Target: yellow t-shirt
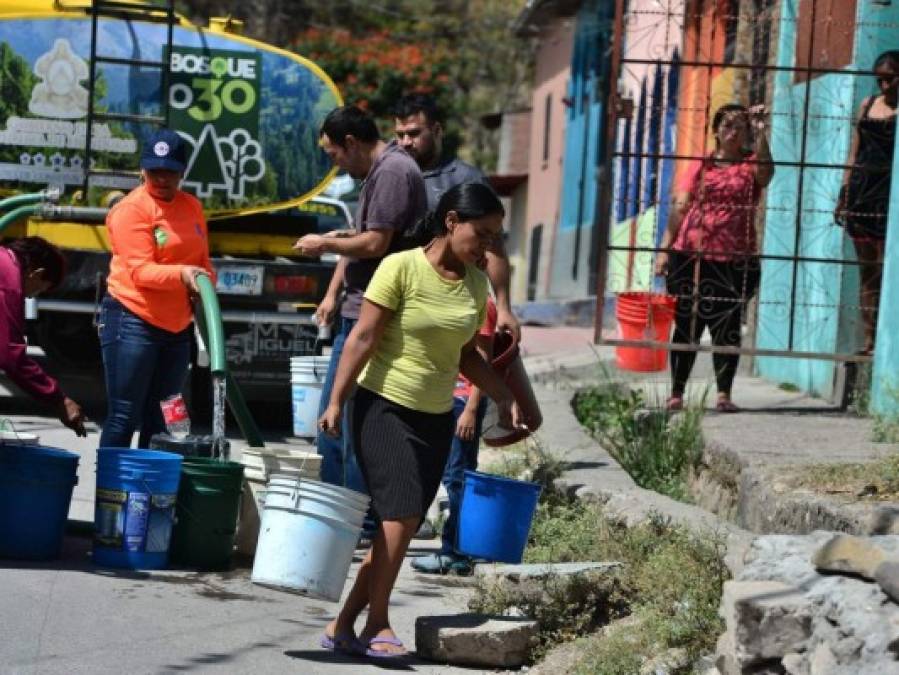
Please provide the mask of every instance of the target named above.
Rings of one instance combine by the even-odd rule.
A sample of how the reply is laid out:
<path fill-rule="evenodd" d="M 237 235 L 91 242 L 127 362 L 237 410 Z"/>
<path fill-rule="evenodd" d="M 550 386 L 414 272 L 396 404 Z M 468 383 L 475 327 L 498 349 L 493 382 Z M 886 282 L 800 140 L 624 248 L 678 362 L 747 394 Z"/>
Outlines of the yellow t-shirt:
<path fill-rule="evenodd" d="M 464 279 L 454 281 L 443 278 L 427 259 L 423 249 L 417 248 L 388 256 L 381 262 L 364 295 L 367 300 L 394 311 L 387 323 L 380 342 L 358 380 L 360 385 L 402 406 L 428 413 L 445 413 L 452 409 L 454 388 L 459 371 L 461 349 L 473 336 L 485 319 L 488 282 L 483 272 L 473 266 L 467 266 Z"/>

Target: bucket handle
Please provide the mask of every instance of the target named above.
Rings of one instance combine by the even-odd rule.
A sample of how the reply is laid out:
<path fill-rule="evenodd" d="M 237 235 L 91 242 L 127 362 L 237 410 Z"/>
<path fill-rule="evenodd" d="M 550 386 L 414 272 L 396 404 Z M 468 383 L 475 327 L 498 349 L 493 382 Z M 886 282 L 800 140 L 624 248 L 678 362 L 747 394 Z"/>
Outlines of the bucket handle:
<path fill-rule="evenodd" d="M 0 432 L 9 431 L 15 436 L 17 442 L 21 443 L 21 437 L 12 420 L 8 418 L 0 418 Z M 0 437 L 0 446 L 5 445 L 7 441 L 5 438 Z"/>

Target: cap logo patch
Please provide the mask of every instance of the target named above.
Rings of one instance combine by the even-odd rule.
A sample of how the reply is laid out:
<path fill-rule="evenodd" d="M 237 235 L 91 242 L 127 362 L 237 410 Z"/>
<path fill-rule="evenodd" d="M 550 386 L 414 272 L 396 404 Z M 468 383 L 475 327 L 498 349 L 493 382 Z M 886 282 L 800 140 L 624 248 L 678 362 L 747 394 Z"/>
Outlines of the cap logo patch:
<path fill-rule="evenodd" d="M 169 144 L 163 141 L 160 141 L 155 144 L 153 149 L 156 156 L 159 157 L 163 157 L 167 156 L 170 150 Z"/>

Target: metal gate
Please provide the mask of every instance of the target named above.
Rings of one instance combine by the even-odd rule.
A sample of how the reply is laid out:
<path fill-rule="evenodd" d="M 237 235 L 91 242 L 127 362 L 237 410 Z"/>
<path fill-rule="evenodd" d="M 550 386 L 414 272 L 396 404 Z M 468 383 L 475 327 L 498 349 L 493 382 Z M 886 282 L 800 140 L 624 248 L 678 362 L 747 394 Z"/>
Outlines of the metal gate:
<path fill-rule="evenodd" d="M 864 362 L 871 360 L 871 345 L 864 344 L 876 323 L 891 154 L 878 163 L 870 148 L 875 135 L 868 134 L 866 162 L 851 170 L 850 146 L 860 112 L 873 119 L 884 112 L 879 104 L 863 106 L 866 97 L 879 92 L 872 63 L 882 48 L 899 48 L 895 23 L 871 15 L 870 4 L 849 0 L 618 0 L 610 34 L 612 71 L 604 169 L 600 178 L 600 213 L 605 215 L 598 238 L 597 299 L 615 296 L 620 329 L 614 338 L 608 335 L 610 306 L 597 302 L 597 342 L 615 345 L 664 348 L 668 350 Z M 740 127 L 754 120 L 736 108 L 715 118 L 722 105 L 765 106 L 767 128 L 744 133 Z M 655 293 L 672 296 L 673 308 L 658 299 L 647 307 L 645 299 Z M 835 218 L 842 185 L 849 179 L 846 201 Z M 712 334 L 712 344 L 699 344 L 704 327 Z M 669 333 L 663 329 L 674 308 L 674 329 Z M 668 274 L 655 275 L 657 265 Z"/>

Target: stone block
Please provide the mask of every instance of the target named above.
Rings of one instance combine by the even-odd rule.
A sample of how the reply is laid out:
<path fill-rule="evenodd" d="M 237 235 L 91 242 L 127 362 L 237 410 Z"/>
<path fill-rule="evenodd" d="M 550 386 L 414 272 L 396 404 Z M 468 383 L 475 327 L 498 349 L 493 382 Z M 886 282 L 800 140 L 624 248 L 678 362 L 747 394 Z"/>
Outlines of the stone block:
<path fill-rule="evenodd" d="M 887 555 L 885 551 L 869 540 L 851 535 L 837 534 L 816 551 L 812 558 L 813 565 L 820 571 L 855 574 L 869 580 L 873 580 L 876 569 L 886 559 Z"/>
<path fill-rule="evenodd" d="M 776 581 L 732 581 L 725 584 L 721 610 L 733 639 L 733 657 L 736 667 L 742 668 L 783 658 L 786 654 L 802 650 L 811 633 L 812 608 L 807 598 L 795 587 Z"/>
<path fill-rule="evenodd" d="M 417 617 L 415 628 L 415 640 L 417 656 L 431 660 L 456 665 L 496 668 L 518 668 L 526 663 L 539 631 L 537 622 L 529 619 L 469 614 Z"/>
<path fill-rule="evenodd" d="M 876 508 L 870 515 L 865 525 L 865 534 L 870 535 L 894 535 L 899 534 L 899 509 L 895 506 L 884 505 Z"/>
<path fill-rule="evenodd" d="M 878 566 L 873 575 L 874 579 L 886 595 L 890 597 L 895 602 L 899 603 L 899 560 L 887 559 Z"/>

